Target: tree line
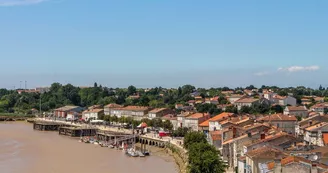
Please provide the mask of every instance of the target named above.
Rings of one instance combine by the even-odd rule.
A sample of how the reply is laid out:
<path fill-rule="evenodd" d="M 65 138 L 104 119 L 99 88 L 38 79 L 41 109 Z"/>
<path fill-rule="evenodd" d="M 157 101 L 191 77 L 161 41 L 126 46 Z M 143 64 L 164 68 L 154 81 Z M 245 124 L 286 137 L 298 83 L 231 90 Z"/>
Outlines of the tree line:
<path fill-rule="evenodd" d="M 42 94 L 36 93 L 22 93 L 20 94 L 15 90 L 0 89 L 0 112 L 7 113 L 30 113 L 32 108 L 39 110 L 40 102 L 42 111 L 49 111 L 65 105 L 75 105 L 85 107 L 98 104 L 100 105 L 104 105 L 112 103 L 120 104 L 125 106 L 129 105 L 148 106 L 155 108 L 164 107 L 174 109 L 176 104 L 181 104 L 187 106 L 189 100 L 193 100 L 191 93 L 197 92 L 202 98 L 209 98 L 217 96 L 219 104 L 230 104 L 222 92 L 225 91 L 233 91 L 238 94 L 242 94 L 244 89 L 258 89 L 260 93 L 265 89 L 270 89 L 283 96 L 286 95 L 291 94 L 296 98 L 298 103 L 302 103 L 301 98 L 306 95 L 309 95 L 325 97 L 325 101 L 328 101 L 328 89 L 321 86 L 317 89 L 302 87 L 296 87 L 280 88 L 276 86 L 261 86 L 259 89 L 251 85 L 244 88 L 239 87 L 234 89 L 226 87 L 204 89 L 206 88 L 197 88 L 191 85 L 186 85 L 172 89 L 157 87 L 149 89 L 143 89 L 130 86 L 127 88 L 112 88 L 104 87 L 95 83 L 93 87 L 83 88 L 77 87 L 70 84 L 63 85 L 59 83 L 53 83 L 50 88 L 49 91 Z M 208 112 L 213 115 L 220 113 L 223 111 L 213 104 L 197 104 L 196 108 L 198 112 Z M 263 107 L 243 108 L 241 112 L 250 113 L 266 113 L 274 110 L 274 111 L 278 112 L 282 109 L 278 107 Z M 225 109 L 229 112 L 238 112 L 235 107 L 231 106 Z M 256 98 L 258 93 L 254 93 Z"/>

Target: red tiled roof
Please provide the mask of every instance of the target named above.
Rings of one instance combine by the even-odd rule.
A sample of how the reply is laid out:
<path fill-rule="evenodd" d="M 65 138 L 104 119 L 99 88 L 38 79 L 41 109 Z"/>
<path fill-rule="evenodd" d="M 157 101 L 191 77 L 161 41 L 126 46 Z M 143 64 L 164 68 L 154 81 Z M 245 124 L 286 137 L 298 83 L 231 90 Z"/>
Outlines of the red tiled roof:
<path fill-rule="evenodd" d="M 199 124 L 200 127 L 209 127 L 209 120 L 207 120 Z"/>
<path fill-rule="evenodd" d="M 254 150 L 247 152 L 246 155 L 251 158 L 255 158 L 268 159 L 274 159 L 277 155 L 286 156 L 288 155 L 281 151 L 280 150 L 269 147 L 260 147 L 262 148 L 258 148 Z"/>
<path fill-rule="evenodd" d="M 302 162 L 304 163 L 311 164 L 311 161 L 301 157 L 293 156 L 289 156 L 284 158 L 281 160 L 281 165 L 284 166 L 291 163 L 296 163 L 294 162 L 298 163 Z M 270 170 L 274 169 L 275 163 L 273 162 L 271 162 L 267 164 L 268 168 L 268 170 Z M 317 166 L 324 169 L 327 169 L 328 167 L 327 165 L 320 163 L 319 162 Z"/>
<path fill-rule="evenodd" d="M 89 109 L 91 110 L 87 110 L 82 113 L 98 113 L 105 110 L 101 109 Z"/>
<path fill-rule="evenodd" d="M 114 103 L 110 104 L 109 104 L 103 107 L 110 108 L 119 108 L 124 106 L 117 104 L 112 104 Z"/>
<path fill-rule="evenodd" d="M 191 115 L 186 118 L 191 118 L 198 119 L 202 117 L 209 115 L 205 113 L 195 113 Z"/>
<path fill-rule="evenodd" d="M 234 115 L 234 113 L 224 112 L 222 113 L 217 115 L 210 119 L 208 120 L 211 121 L 219 121 L 226 118 Z"/>
<path fill-rule="evenodd" d="M 287 106 L 288 110 L 291 111 L 307 111 L 307 109 L 303 106 Z"/>
<path fill-rule="evenodd" d="M 158 113 L 167 109 L 168 108 L 156 108 L 150 111 L 148 112 L 151 113 Z"/>
<path fill-rule="evenodd" d="M 260 99 L 250 98 L 244 98 L 240 99 L 234 102 L 237 103 L 252 103 L 257 101 Z"/>
<path fill-rule="evenodd" d="M 222 139 L 221 132 L 222 131 L 214 131 L 210 132 L 211 137 L 213 141 L 221 140 Z"/>
<path fill-rule="evenodd" d="M 328 144 L 328 133 L 323 133 L 322 136 L 323 136 L 323 140 L 325 144 Z"/>
<path fill-rule="evenodd" d="M 269 115 L 259 119 L 259 120 L 266 121 L 297 121 L 297 118 L 293 115 L 276 114 L 271 114 L 273 115 Z"/>

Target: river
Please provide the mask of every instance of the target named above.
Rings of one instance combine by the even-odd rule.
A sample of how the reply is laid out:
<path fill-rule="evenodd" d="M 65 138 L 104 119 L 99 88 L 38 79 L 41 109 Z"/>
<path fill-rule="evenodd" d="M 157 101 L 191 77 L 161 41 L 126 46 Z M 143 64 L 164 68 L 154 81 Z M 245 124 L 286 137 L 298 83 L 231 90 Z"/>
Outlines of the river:
<path fill-rule="evenodd" d="M 57 132 L 48 132 L 34 131 L 31 124 L 23 122 L 9 122 L 5 123 L 0 123 L 0 173 L 87 173 L 95 172 L 100 173 L 177 173 L 177 167 L 172 157 L 166 156 L 151 156 L 143 158 L 132 158 L 128 157 L 121 151 L 101 147 L 91 144 L 79 143 L 77 139 L 64 136 L 60 136 Z"/>

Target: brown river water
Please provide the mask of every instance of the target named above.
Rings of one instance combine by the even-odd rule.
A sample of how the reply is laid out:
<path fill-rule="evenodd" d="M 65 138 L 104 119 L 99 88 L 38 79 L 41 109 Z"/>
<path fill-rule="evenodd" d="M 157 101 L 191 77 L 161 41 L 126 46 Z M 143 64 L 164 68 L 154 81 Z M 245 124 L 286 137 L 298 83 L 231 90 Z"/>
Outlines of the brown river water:
<path fill-rule="evenodd" d="M 144 157 L 146 158 L 132 158 L 128 157 L 121 151 L 105 148 L 91 144 L 79 143 L 77 139 L 59 135 L 55 132 L 46 132 L 34 131 L 31 124 L 20 122 L 16 122 L 12 123 L 0 123 L 0 172 L 3 173 L 178 173 L 177 167 L 172 157 L 163 155 Z"/>

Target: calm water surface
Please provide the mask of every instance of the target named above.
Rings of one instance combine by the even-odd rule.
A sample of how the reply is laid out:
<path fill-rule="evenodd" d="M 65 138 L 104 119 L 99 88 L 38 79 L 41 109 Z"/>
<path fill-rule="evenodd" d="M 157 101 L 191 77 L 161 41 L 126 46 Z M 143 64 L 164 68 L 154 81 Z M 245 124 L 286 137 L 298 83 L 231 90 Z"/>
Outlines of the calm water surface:
<path fill-rule="evenodd" d="M 55 132 L 46 132 L 34 131 L 31 124 L 23 123 L 0 123 L 0 173 L 76 173 L 89 173 L 93 172 L 100 173 L 177 173 L 177 167 L 172 158 L 166 157 L 153 156 L 142 158 L 129 158 L 121 151 L 113 150 L 108 148 L 104 148 L 90 144 L 79 143 L 77 139 L 73 139 L 68 137 L 60 136 Z"/>

